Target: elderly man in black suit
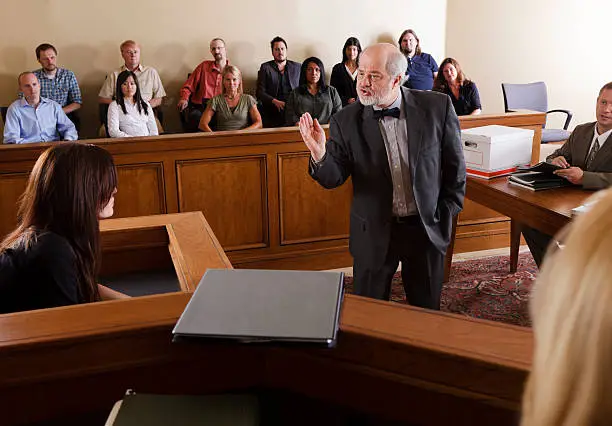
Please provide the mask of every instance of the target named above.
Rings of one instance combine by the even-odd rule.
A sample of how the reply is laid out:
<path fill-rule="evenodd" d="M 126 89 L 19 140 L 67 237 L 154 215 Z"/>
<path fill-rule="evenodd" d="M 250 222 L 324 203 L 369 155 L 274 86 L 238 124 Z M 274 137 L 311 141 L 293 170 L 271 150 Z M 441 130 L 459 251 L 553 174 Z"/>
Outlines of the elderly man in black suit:
<path fill-rule="evenodd" d="M 270 43 L 273 56 L 273 60 L 261 64 L 258 74 L 257 87 L 257 98 L 262 104 L 262 109 L 261 113 L 264 127 L 279 127 L 285 125 L 285 102 L 292 90 L 299 86 L 301 64 L 287 59 L 287 45 L 285 40 L 277 35 Z"/>
<path fill-rule="evenodd" d="M 400 261 L 407 300 L 411 305 L 439 310 L 443 276 L 445 253 L 450 240 L 453 217 L 462 210 L 465 191 L 466 175 L 458 120 L 449 97 L 438 93 L 413 90 L 401 87 L 406 68 L 406 58 L 393 44 L 375 44 L 364 51 L 360 59 L 357 83 L 359 101 L 349 105 L 331 118 L 330 137 L 327 143 L 322 127 L 306 113 L 301 117 L 299 125 L 302 137 L 311 153 L 310 174 L 324 187 L 333 189 L 352 177 L 354 195 L 350 218 L 350 249 L 354 259 L 355 294 L 389 300 L 391 281 Z"/>

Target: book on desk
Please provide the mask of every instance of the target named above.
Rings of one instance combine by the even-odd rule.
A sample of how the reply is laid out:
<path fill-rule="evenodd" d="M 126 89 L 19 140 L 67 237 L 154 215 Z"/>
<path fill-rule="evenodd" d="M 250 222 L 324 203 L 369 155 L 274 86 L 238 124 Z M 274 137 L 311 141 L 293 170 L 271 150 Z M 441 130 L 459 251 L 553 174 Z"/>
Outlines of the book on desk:
<path fill-rule="evenodd" d="M 249 395 L 170 395 L 138 394 L 128 390 L 123 399 L 115 404 L 104 426 L 172 426 L 176 425 L 187 426 L 205 425 L 226 426 L 256 426 L 260 424 L 260 408 L 257 396 Z"/>
<path fill-rule="evenodd" d="M 562 167 L 546 162 L 542 162 L 533 166 L 519 169 L 508 178 L 508 182 L 512 185 L 535 191 L 558 188 L 568 186 L 572 186 L 572 184 L 564 178 L 555 174 L 554 171 L 562 169 Z"/>
<path fill-rule="evenodd" d="M 247 343 L 298 343 L 323 344 L 330 347 L 335 345 L 338 331 L 340 312 L 344 291 L 344 274 L 340 272 L 234 269 L 208 269 L 204 275 L 173 330 L 176 341 L 186 338 L 214 338 Z"/>

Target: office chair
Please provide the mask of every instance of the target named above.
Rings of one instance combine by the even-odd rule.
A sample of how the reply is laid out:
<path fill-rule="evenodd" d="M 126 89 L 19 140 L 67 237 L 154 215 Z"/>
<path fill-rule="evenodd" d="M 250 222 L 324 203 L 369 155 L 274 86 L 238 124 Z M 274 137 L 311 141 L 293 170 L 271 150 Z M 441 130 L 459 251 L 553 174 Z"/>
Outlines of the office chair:
<path fill-rule="evenodd" d="M 571 111 L 563 109 L 548 110 L 547 93 L 547 89 L 544 82 L 536 82 L 525 84 L 514 84 L 502 83 L 502 90 L 504 98 L 505 111 L 510 112 L 514 110 L 524 109 L 543 112 L 547 114 L 554 113 L 562 113 L 566 115 L 566 120 L 563 129 L 547 129 L 543 126 L 541 143 L 564 141 L 568 139 L 571 133 L 567 129 L 571 121 L 573 115 Z"/>

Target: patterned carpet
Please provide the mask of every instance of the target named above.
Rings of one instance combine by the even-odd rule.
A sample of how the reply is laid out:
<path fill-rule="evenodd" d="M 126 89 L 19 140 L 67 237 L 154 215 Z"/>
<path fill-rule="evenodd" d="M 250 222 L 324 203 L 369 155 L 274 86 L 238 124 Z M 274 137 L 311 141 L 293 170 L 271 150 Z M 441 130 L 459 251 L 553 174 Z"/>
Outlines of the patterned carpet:
<path fill-rule="evenodd" d="M 537 272 L 537 268 L 530 253 L 519 254 L 519 261 L 517 272 L 512 275 L 509 271 L 509 256 L 497 256 L 453 263 L 449 282 L 443 287 L 441 306 L 442 311 L 495 321 L 499 321 L 521 326 L 530 326 L 531 322 L 529 318 L 528 307 L 529 295 Z M 392 291 L 392 302 L 406 303 L 400 273 L 393 278 Z M 352 277 L 345 277 L 345 289 L 349 294 L 352 290 Z"/>

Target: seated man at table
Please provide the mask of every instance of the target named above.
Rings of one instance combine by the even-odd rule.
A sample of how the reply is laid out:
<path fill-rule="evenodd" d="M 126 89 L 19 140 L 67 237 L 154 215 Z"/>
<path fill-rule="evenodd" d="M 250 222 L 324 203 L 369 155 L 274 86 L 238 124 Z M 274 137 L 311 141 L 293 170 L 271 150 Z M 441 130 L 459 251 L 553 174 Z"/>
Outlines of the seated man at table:
<path fill-rule="evenodd" d="M 580 125 L 575 128 L 567 142 L 560 148 L 547 157 L 548 162 L 564 168 L 554 173 L 565 178 L 570 182 L 576 185 L 580 185 L 585 189 L 596 190 L 606 188 L 612 185 L 612 140 L 610 136 L 612 132 L 612 81 L 602 87 L 597 98 L 596 111 L 596 117 L 597 121 Z M 525 227 L 522 232 L 537 265 L 541 265 L 544 255 L 552 237 L 532 228 Z"/>
<path fill-rule="evenodd" d="M 23 98 L 16 100 L 8 108 L 4 130 L 4 144 L 14 143 L 18 144 L 64 140 L 75 140 L 79 138 L 74 124 L 67 116 L 57 102 L 40 96 L 40 84 L 35 74 L 31 72 L 24 72 L 18 76 L 19 89 L 23 94 Z"/>

